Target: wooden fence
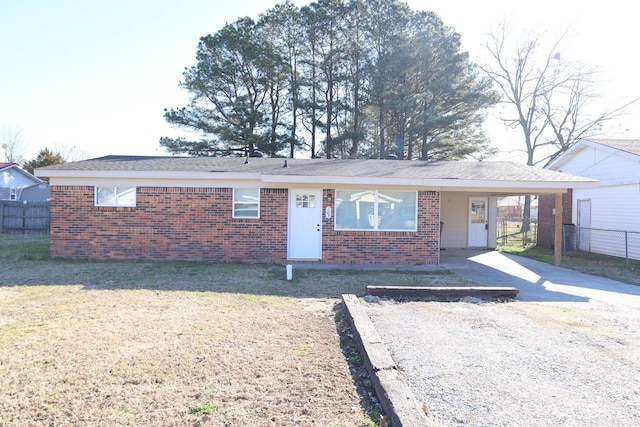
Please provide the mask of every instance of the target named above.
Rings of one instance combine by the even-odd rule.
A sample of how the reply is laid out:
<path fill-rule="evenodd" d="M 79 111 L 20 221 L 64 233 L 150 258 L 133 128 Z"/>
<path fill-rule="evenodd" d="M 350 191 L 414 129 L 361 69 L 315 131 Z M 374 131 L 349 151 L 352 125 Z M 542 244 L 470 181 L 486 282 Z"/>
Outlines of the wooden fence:
<path fill-rule="evenodd" d="M 0 233 L 42 234 L 48 234 L 50 223 L 50 203 L 47 201 L 16 201 L 0 200 Z"/>

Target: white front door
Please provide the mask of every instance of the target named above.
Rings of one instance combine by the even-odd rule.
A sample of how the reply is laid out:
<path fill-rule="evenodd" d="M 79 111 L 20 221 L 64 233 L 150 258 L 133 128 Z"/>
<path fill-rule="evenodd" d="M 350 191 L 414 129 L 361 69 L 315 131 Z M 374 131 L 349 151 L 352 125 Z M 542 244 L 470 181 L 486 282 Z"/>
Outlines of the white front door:
<path fill-rule="evenodd" d="M 322 237 L 322 190 L 300 190 L 296 189 L 290 191 L 289 212 L 288 251 L 288 259 L 311 259 L 316 260 L 321 259 Z"/>
<path fill-rule="evenodd" d="M 468 241 L 468 247 L 488 247 L 488 198 L 469 198 L 469 218 Z"/>
<path fill-rule="evenodd" d="M 590 239 L 591 217 L 591 200 L 578 200 L 578 214 L 577 218 L 578 232 L 578 249 L 582 251 L 590 251 Z"/>

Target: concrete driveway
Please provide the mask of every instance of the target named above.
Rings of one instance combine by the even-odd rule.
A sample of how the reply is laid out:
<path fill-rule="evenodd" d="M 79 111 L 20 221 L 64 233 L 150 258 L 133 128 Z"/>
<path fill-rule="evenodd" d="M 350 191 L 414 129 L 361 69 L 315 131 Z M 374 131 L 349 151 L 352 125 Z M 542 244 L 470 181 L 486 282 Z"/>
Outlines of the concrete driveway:
<path fill-rule="evenodd" d="M 485 286 L 513 286 L 519 289 L 518 300 L 527 301 L 552 302 L 598 302 L 635 307 L 640 307 L 640 286 L 631 285 L 613 280 L 581 273 L 568 269 L 533 260 L 496 251 L 468 250 L 447 250 L 441 252 L 440 266 Z"/>

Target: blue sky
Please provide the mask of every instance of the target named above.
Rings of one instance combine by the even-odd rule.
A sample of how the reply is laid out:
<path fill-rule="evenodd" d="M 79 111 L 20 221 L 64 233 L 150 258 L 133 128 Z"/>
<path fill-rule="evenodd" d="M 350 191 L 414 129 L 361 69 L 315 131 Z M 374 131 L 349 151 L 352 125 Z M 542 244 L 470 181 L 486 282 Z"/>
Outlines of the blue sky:
<path fill-rule="evenodd" d="M 178 87 L 184 68 L 194 64 L 199 37 L 216 31 L 226 23 L 246 15 L 254 17 L 280 2 L 269 0 L 234 0 L 226 2 L 197 0 L 170 1 L 160 0 L 113 0 L 100 2 L 76 0 L 0 0 L 0 127 L 20 128 L 26 145 L 23 154 L 28 159 L 34 157 L 41 148 L 54 146 L 75 147 L 88 158 L 111 154 L 164 154 L 158 143 L 160 136 L 177 136 L 181 132 L 168 126 L 163 119 L 163 108 L 184 105 L 189 96 Z M 505 17 L 510 17 L 518 27 L 533 26 L 556 34 L 561 28 L 571 25 L 574 36 L 563 55 L 579 59 L 602 70 L 603 104 L 611 105 L 640 96 L 640 83 L 635 73 L 638 67 L 634 46 L 640 39 L 631 5 L 615 0 L 597 6 L 584 6 L 585 2 L 541 0 L 529 9 L 514 1 L 494 0 L 464 4 L 448 0 L 421 1 L 411 0 L 409 4 L 415 9 L 433 10 L 462 35 L 463 49 L 469 51 L 472 59 L 481 60 L 485 35 Z M 519 135 L 506 132 L 495 122 L 490 120 L 487 127 L 494 144 L 502 150 L 500 158 L 516 158 L 509 145 Z M 617 126 L 628 131 L 611 130 L 610 137 L 640 138 L 640 108 L 634 108 Z M 304 5 L 309 1 L 296 0 L 295 4 Z"/>

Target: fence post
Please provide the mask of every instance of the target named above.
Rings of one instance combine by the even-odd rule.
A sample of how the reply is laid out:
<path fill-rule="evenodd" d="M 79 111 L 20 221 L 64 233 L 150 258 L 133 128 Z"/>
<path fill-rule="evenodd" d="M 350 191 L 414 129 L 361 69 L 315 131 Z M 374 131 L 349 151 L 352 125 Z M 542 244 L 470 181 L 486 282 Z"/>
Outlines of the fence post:
<path fill-rule="evenodd" d="M 507 242 L 507 223 L 505 219 L 503 218 L 501 221 L 502 240 L 503 247 Z"/>
<path fill-rule="evenodd" d="M 4 231 L 4 210 L 5 204 L 2 202 L 0 202 L 0 233 L 3 233 Z"/>
<path fill-rule="evenodd" d="M 28 202 L 24 201 L 21 207 L 22 207 L 22 234 L 26 234 L 27 218 L 26 219 L 27 213 L 27 203 Z"/>
<path fill-rule="evenodd" d="M 625 263 L 627 268 L 629 267 L 629 263 L 628 244 L 628 231 L 625 230 Z"/>

